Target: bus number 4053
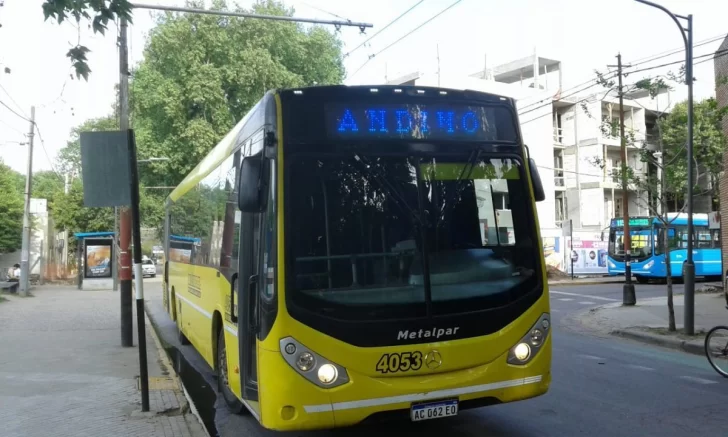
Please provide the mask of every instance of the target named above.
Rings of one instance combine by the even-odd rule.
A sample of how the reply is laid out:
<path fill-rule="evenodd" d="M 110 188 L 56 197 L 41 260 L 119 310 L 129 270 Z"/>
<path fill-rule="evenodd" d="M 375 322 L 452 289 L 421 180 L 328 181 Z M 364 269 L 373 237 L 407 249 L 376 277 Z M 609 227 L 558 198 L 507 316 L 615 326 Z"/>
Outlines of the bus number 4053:
<path fill-rule="evenodd" d="M 381 373 L 387 373 L 404 372 L 412 370 L 419 370 L 422 365 L 422 353 L 418 351 L 410 352 L 386 354 L 382 355 L 376 366 L 376 370 Z"/>

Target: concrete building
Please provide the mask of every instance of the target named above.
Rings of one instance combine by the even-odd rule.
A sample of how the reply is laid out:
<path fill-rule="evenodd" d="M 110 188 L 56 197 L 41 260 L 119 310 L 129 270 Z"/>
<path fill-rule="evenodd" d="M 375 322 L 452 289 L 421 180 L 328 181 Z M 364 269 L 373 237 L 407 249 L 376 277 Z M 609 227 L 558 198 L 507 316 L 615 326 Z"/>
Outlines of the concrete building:
<path fill-rule="evenodd" d="M 632 186 L 625 194 L 612 174 L 612 169 L 621 167 L 619 129 L 615 128 L 619 119 L 618 94 L 599 87 L 590 88 L 585 94 L 562 89 L 562 62 L 534 55 L 465 76 L 456 74 L 423 74 L 416 72 L 386 82 L 391 84 L 433 86 L 483 91 L 511 97 L 517 100 L 522 135 L 531 155 L 538 164 L 547 199 L 537 205 L 547 262 L 566 271 L 568 255 L 567 247 L 586 251 L 573 270 L 578 273 L 606 272 L 606 231 L 612 217 L 623 215 L 622 198 L 628 195 L 630 215 L 648 215 L 650 195 Z M 670 94 L 666 92 L 653 99 L 645 92 L 626 94 L 623 107 L 627 134 L 635 139 L 628 151 L 627 164 L 639 176 L 658 171 L 657 167 L 641 162 L 639 150 L 644 146 L 657 150 L 655 121 L 671 107 Z M 573 226 L 573 242 L 562 233 L 562 226 L 570 220 Z M 587 83 L 575 90 L 585 89 Z"/>
<path fill-rule="evenodd" d="M 728 49 L 728 36 L 726 38 L 716 52 L 714 63 L 716 90 L 716 98 L 718 106 L 721 108 L 728 106 L 728 56 L 723 55 Z M 725 272 L 728 267 L 728 175 L 724 173 L 719 182 L 720 203 L 722 258 L 723 270 Z M 728 137 L 728 116 L 725 116 L 722 121 L 722 126 L 725 136 Z M 728 149 L 723 156 L 723 164 L 724 168 L 728 168 Z"/>

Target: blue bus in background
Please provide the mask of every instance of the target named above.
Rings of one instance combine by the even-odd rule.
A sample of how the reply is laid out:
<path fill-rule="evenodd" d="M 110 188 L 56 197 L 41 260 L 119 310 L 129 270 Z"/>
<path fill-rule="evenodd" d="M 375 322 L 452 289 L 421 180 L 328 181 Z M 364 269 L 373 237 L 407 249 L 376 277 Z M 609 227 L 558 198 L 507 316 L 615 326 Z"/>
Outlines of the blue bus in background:
<path fill-rule="evenodd" d="M 661 220 L 655 217 L 633 217 L 629 218 L 631 242 L 631 272 L 638 282 L 645 283 L 652 279 L 665 279 L 667 275 L 664 241 L 665 231 L 667 233 L 670 252 L 671 276 L 675 278 L 683 277 L 682 267 L 687 258 L 687 244 L 688 240 L 687 223 L 687 213 L 667 213 L 668 226 L 664 226 Z M 693 214 L 694 231 L 693 242 L 693 257 L 695 264 L 696 275 L 717 280 L 721 279 L 721 252 L 720 229 L 708 229 L 708 214 Z M 623 241 L 624 233 L 624 220 L 615 218 L 610 223 L 608 254 L 608 271 L 610 275 L 624 275 L 625 270 L 624 257 L 625 253 Z"/>

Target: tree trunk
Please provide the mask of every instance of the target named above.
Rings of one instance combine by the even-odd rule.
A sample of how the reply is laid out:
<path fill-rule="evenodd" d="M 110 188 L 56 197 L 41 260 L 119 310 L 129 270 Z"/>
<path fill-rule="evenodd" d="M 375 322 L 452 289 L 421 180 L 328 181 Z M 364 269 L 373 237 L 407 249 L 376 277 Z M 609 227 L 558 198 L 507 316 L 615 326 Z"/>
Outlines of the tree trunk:
<path fill-rule="evenodd" d="M 673 301 L 673 292 L 672 271 L 670 259 L 669 232 L 668 223 L 665 219 L 664 225 L 663 240 L 666 271 L 667 301 L 669 320 L 668 330 L 672 332 L 676 331 L 675 319 Z"/>

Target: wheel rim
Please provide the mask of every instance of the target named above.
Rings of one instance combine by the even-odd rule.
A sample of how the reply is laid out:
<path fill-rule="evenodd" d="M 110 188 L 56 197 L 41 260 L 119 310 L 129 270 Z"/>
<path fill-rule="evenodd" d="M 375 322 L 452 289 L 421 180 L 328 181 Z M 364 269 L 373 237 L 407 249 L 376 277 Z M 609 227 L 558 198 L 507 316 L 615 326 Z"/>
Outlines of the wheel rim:
<path fill-rule="evenodd" d="M 728 377 L 728 328 L 718 328 L 709 333 L 705 343 L 705 351 L 708 359 L 714 369 L 724 376 Z"/>

